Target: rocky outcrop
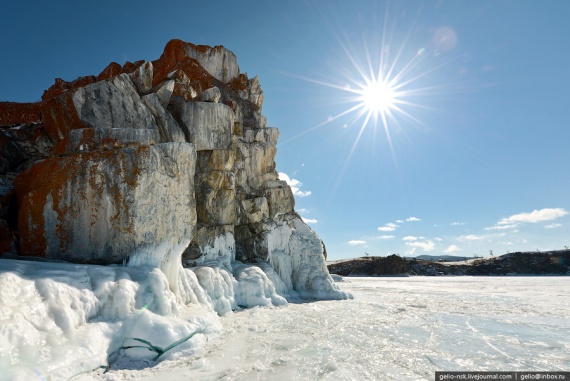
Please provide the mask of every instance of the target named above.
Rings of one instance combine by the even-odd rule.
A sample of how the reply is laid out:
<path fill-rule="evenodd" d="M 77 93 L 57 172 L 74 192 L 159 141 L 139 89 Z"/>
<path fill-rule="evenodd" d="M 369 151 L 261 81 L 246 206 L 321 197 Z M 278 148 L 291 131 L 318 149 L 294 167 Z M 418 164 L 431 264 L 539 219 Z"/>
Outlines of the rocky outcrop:
<path fill-rule="evenodd" d="M 261 304 L 282 303 L 273 296 L 273 289 L 284 295 L 339 299 L 348 297 L 336 288 L 326 269 L 324 244 L 294 211 L 294 199 L 290 187 L 278 178 L 274 161 L 279 130 L 267 126 L 267 119 L 262 115 L 263 93 L 257 76 L 251 79 L 239 71 L 235 54 L 220 46 L 210 47 L 171 40 L 158 60 L 120 64 L 112 63 L 97 76 L 83 77 L 71 82 L 59 80 L 44 93 L 41 104 L 34 106 L 41 111 L 41 120 L 34 120 L 35 138 L 17 140 L 15 132 L 0 136 L 4 148 L 0 163 L 10 190 L 4 198 L 18 197 L 17 208 L 13 202 L 5 224 L 0 223 L 2 240 L 14 243 L 5 250 L 13 253 L 19 249 L 19 255 L 84 263 L 147 265 L 159 266 L 167 276 L 172 290 L 178 289 L 177 275 L 181 263 L 187 266 L 203 266 L 214 263 L 240 282 L 254 278 L 264 290 Z M 31 123 L 28 117 L 19 124 Z M 14 122 L 12 115 L 4 119 Z"/>

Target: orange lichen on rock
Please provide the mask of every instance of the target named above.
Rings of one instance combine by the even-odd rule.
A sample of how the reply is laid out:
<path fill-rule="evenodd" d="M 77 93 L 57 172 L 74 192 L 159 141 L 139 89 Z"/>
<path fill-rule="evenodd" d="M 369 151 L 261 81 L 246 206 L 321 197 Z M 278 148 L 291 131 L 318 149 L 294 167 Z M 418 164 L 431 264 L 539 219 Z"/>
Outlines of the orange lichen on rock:
<path fill-rule="evenodd" d="M 115 62 L 111 62 L 97 77 L 97 81 L 108 79 L 112 77 L 123 73 L 123 67 L 119 64 Z"/>
<path fill-rule="evenodd" d="M 230 88 L 235 91 L 246 91 L 248 88 L 248 78 L 246 74 L 242 73 L 239 76 L 232 79 L 229 84 Z"/>
<path fill-rule="evenodd" d="M 41 118 L 40 103 L 28 103 L 6 102 L 0 102 L 0 126 L 6 126 L 40 122 Z"/>
<path fill-rule="evenodd" d="M 80 77 L 73 81 L 69 82 L 65 81 L 60 78 L 56 78 L 55 83 L 49 89 L 45 90 L 42 96 L 42 101 L 45 101 L 49 99 L 57 96 L 69 90 L 71 90 L 86 86 L 93 83 L 97 81 L 97 78 L 94 76 L 83 76 L 85 77 Z"/>
<path fill-rule="evenodd" d="M 132 73 L 142 65 L 145 61 L 143 60 L 139 60 L 134 62 L 126 61 L 122 68 L 122 69 L 124 73 L 128 74 Z"/>
<path fill-rule="evenodd" d="M 57 143 L 65 139 L 70 130 L 80 128 L 87 128 L 81 120 L 78 114 L 72 98 L 73 94 L 71 91 L 67 91 L 57 96 L 44 100 L 41 104 L 41 109 L 46 132 L 53 142 Z"/>
<path fill-rule="evenodd" d="M 102 223 L 99 214 L 106 208 L 112 224 L 109 228 L 123 230 L 131 229 L 129 210 L 124 198 L 125 192 L 119 183 L 124 183 L 129 190 L 136 187 L 140 170 L 135 161 L 149 154 L 149 146 L 137 148 L 131 156 L 123 150 L 112 150 L 70 155 L 62 157 L 52 157 L 19 174 L 14 184 L 18 200 L 18 227 L 20 235 L 20 243 L 21 255 L 57 258 L 66 253 L 73 240 L 77 229 L 84 229 L 87 222 L 91 227 L 94 223 Z M 69 253 L 80 258 L 83 253 Z M 107 199 L 111 201 L 111 206 L 105 204 Z M 84 211 L 85 206 L 89 208 L 89 212 Z M 103 168 L 111 169 L 106 172 Z"/>

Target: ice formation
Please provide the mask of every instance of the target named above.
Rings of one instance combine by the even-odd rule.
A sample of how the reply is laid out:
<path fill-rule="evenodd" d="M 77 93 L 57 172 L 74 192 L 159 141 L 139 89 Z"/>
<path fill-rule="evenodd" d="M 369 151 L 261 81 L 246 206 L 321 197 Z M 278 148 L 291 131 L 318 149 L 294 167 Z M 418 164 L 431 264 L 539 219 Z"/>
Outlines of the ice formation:
<path fill-rule="evenodd" d="M 145 266 L 103 266 L 9 260 L 0 260 L 0 379 L 27 380 L 43 375 L 46 379 L 63 380 L 99 368 L 142 368 L 166 359 L 173 359 L 196 352 L 222 331 L 219 316 L 228 314 L 242 307 L 287 305 L 287 300 L 278 294 L 270 278 L 277 279 L 276 273 L 266 264 L 255 265 L 232 262 L 233 274 L 222 264 L 190 268 L 177 267 L 177 287 L 173 290 L 170 279 L 159 267 Z M 283 290 L 283 282 L 277 286 Z"/>

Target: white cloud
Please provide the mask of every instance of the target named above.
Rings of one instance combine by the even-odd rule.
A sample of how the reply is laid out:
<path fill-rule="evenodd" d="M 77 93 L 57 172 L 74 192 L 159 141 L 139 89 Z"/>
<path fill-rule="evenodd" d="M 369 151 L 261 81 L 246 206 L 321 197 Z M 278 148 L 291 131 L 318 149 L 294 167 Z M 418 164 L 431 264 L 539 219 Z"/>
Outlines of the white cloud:
<path fill-rule="evenodd" d="M 401 220 L 396 220 L 396 223 L 404 223 L 404 220 L 403 220 L 399 219 Z"/>
<path fill-rule="evenodd" d="M 435 246 L 433 242 L 430 240 L 423 242 L 406 242 L 405 244 L 408 246 L 416 248 L 421 248 L 425 252 L 429 252 L 433 251 Z"/>
<path fill-rule="evenodd" d="M 295 210 L 300 214 L 303 214 L 308 212 L 308 210 L 304 208 L 300 208 L 302 209 Z"/>
<path fill-rule="evenodd" d="M 520 225 L 516 223 L 514 224 L 501 225 L 497 225 L 490 227 L 485 228 L 483 229 L 489 231 L 492 230 L 500 230 L 513 229 L 519 226 Z"/>
<path fill-rule="evenodd" d="M 292 192 L 294 196 L 303 197 L 307 197 L 311 195 L 313 193 L 310 191 L 301 191 L 300 188 L 302 184 L 299 180 L 290 178 L 288 175 L 282 172 L 279 172 L 278 175 L 279 175 L 279 179 L 286 182 L 291 188 Z"/>
<path fill-rule="evenodd" d="M 403 237 L 402 240 L 407 241 L 416 241 L 418 238 L 414 236 L 405 236 L 407 237 Z"/>
<path fill-rule="evenodd" d="M 489 235 L 477 235 L 471 234 L 469 235 L 463 235 L 459 237 L 459 240 L 462 241 L 467 241 L 482 240 L 487 238 L 491 236 Z"/>
<path fill-rule="evenodd" d="M 451 254 L 458 252 L 463 250 L 462 249 L 455 245 L 450 245 L 450 246 L 442 252 L 446 253 Z"/>
<path fill-rule="evenodd" d="M 396 230 L 397 226 L 398 228 L 399 226 L 393 223 L 387 223 L 386 225 L 382 227 L 378 227 L 378 230 L 380 231 L 389 232 L 387 231 L 392 231 Z"/>
<path fill-rule="evenodd" d="M 318 220 L 309 218 L 301 217 L 304 222 L 308 224 L 314 224 L 318 223 Z"/>
<path fill-rule="evenodd" d="M 562 224 L 558 223 L 551 223 L 553 224 L 546 225 L 545 228 L 550 229 L 557 228 L 562 226 Z"/>
<path fill-rule="evenodd" d="M 351 240 L 347 242 L 349 243 L 348 244 L 353 246 L 360 245 L 365 245 L 367 242 L 363 240 Z"/>
<path fill-rule="evenodd" d="M 390 235 L 383 235 L 379 236 L 376 238 L 381 239 L 391 239 L 395 237 L 396 236 Z"/>
<path fill-rule="evenodd" d="M 454 222 L 453 222 L 449 225 L 454 226 L 459 226 L 464 225 L 467 223 L 456 221 Z"/>
<path fill-rule="evenodd" d="M 439 242 L 443 241 L 443 239 L 438 237 L 434 238 L 434 239 Z"/>
<path fill-rule="evenodd" d="M 421 219 L 412 216 L 412 217 L 407 218 L 406 221 L 408 222 L 412 222 L 421 221 Z"/>
<path fill-rule="evenodd" d="M 545 208 L 540 210 L 534 210 L 529 213 L 522 213 L 511 216 L 507 218 L 504 218 L 497 223 L 499 225 L 507 225 L 517 223 L 537 223 L 537 222 L 554 220 L 558 218 L 562 217 L 568 214 L 566 210 L 562 208 Z"/>
<path fill-rule="evenodd" d="M 499 243 L 500 244 L 509 246 L 514 244 L 512 243 L 514 242 L 507 241 L 509 242 L 501 241 L 497 243 Z"/>

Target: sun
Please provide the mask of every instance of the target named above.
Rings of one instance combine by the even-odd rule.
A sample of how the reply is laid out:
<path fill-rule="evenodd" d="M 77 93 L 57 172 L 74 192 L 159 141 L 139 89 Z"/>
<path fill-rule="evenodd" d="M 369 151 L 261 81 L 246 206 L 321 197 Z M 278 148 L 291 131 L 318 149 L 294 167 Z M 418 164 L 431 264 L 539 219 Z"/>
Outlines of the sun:
<path fill-rule="evenodd" d="M 376 117 L 380 114 L 386 114 L 395 107 L 397 100 L 397 94 L 393 86 L 389 83 L 382 80 L 373 80 L 371 81 L 367 81 L 359 92 L 357 99 L 361 104 L 362 108 L 367 112 L 372 114 Z"/>

